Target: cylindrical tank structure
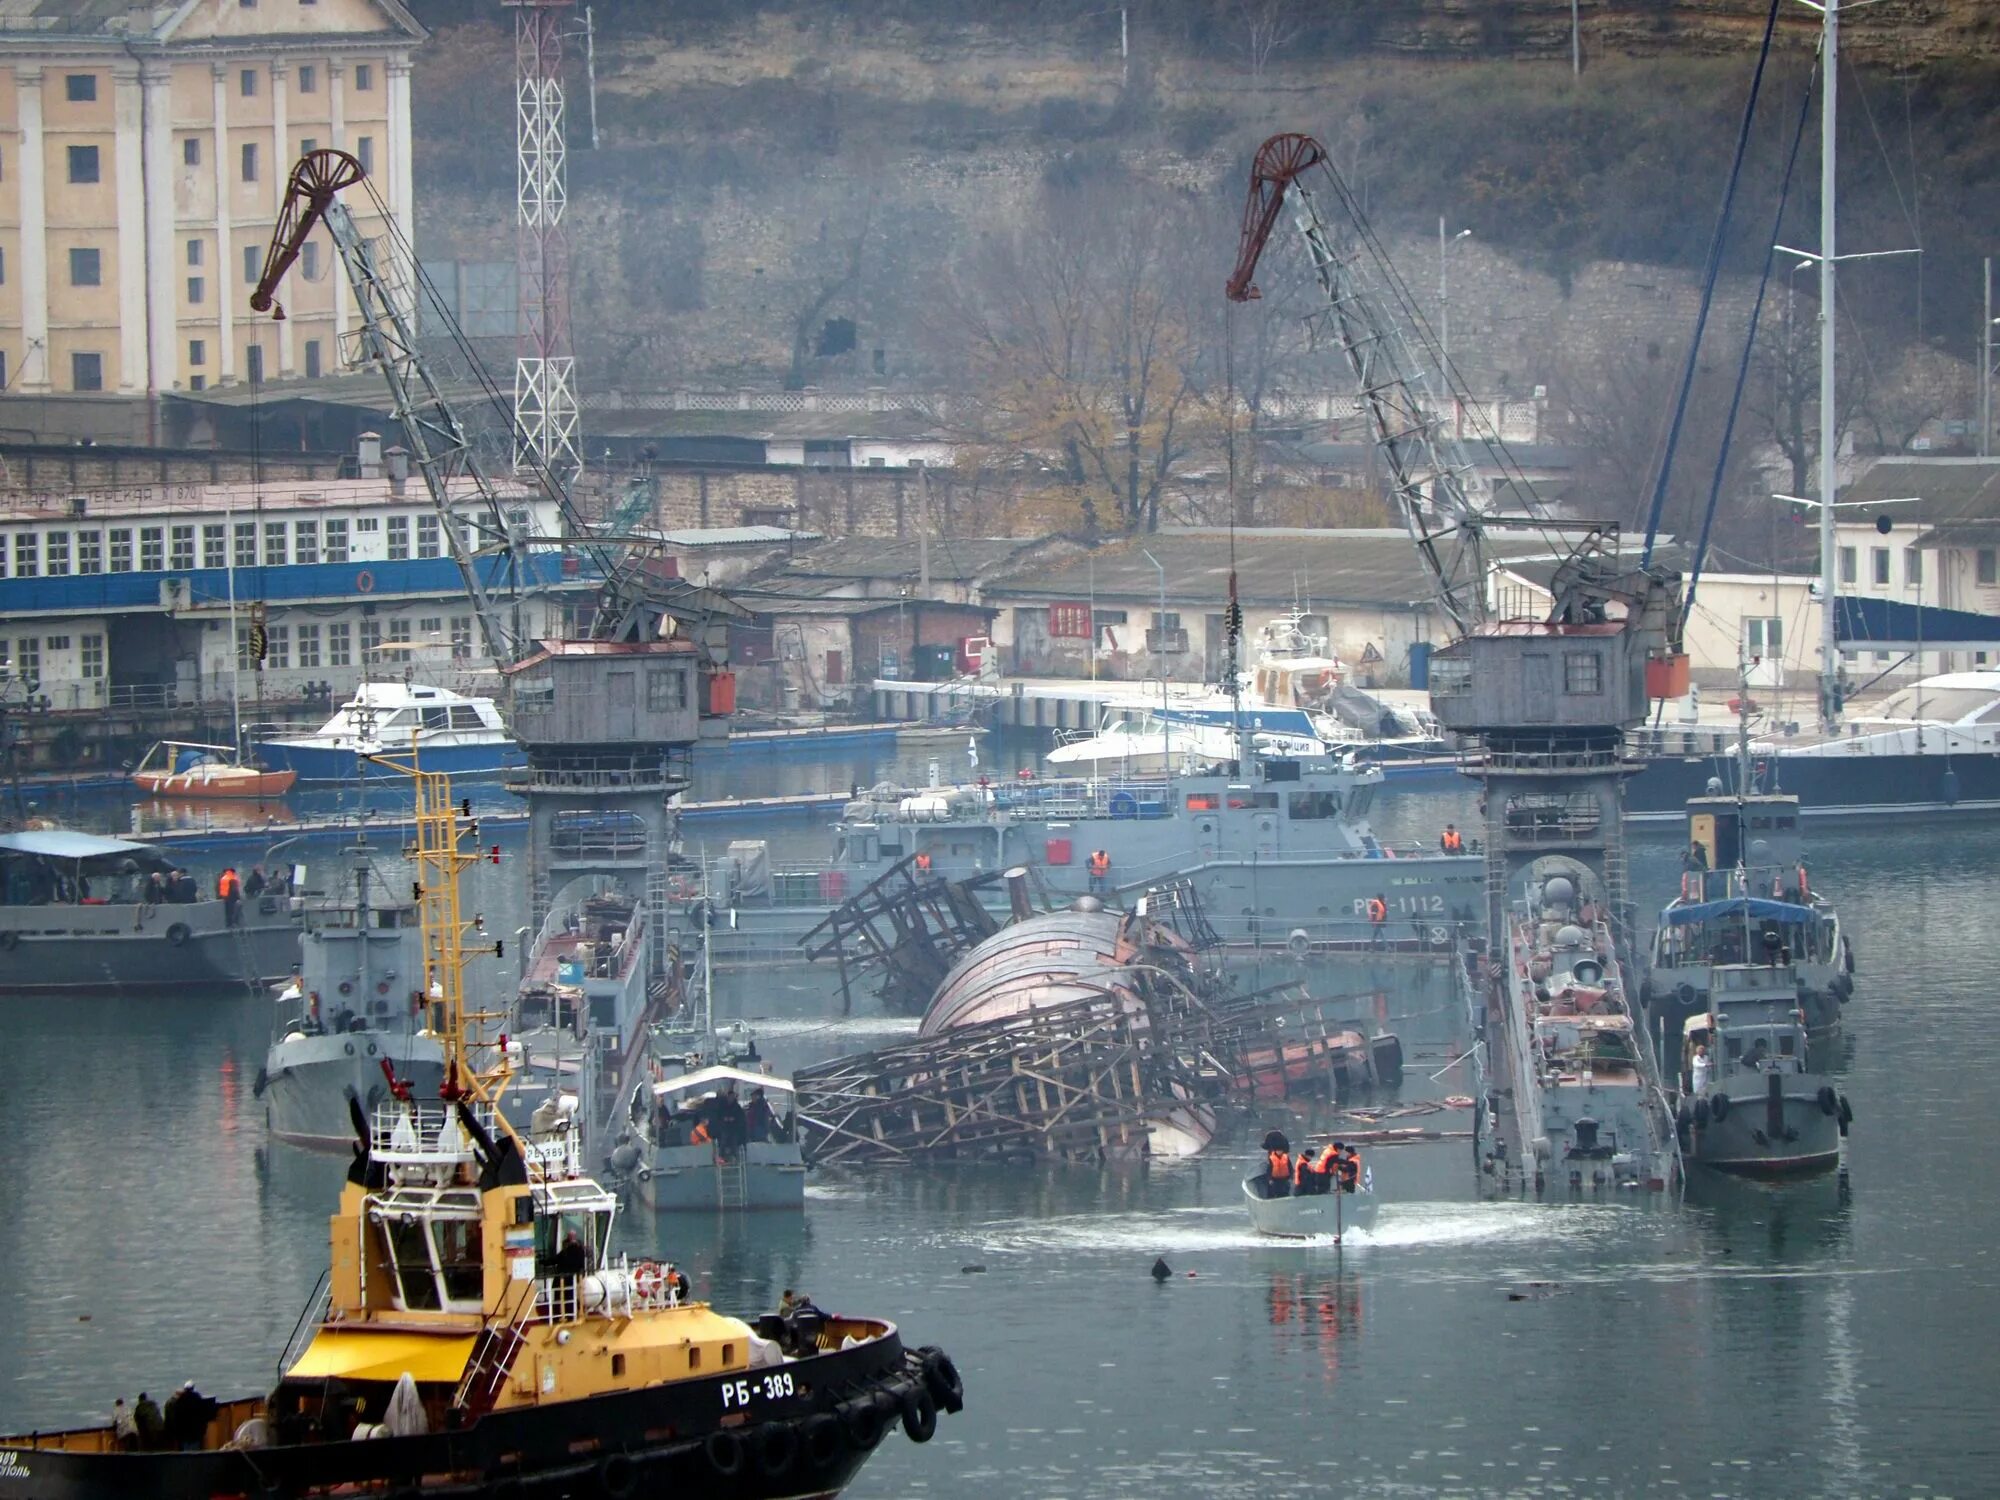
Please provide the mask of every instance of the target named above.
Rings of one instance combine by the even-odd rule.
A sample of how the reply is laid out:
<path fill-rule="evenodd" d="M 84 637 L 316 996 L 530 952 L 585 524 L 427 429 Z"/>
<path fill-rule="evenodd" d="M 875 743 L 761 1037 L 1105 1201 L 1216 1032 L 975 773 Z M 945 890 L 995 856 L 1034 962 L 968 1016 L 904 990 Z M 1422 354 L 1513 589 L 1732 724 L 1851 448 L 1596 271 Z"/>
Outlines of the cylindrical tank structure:
<path fill-rule="evenodd" d="M 1067 910 L 1039 915 L 1007 926 L 969 950 L 949 972 L 926 1009 L 918 1034 L 932 1036 L 959 1026 L 1002 1019 L 1027 1011 L 1115 993 L 1130 996 L 1135 1007 L 1141 1002 L 1133 987 L 1132 966 L 1144 956 L 1145 948 L 1125 934 L 1128 919 L 1136 932 L 1157 945 L 1164 931 L 1114 912 Z"/>

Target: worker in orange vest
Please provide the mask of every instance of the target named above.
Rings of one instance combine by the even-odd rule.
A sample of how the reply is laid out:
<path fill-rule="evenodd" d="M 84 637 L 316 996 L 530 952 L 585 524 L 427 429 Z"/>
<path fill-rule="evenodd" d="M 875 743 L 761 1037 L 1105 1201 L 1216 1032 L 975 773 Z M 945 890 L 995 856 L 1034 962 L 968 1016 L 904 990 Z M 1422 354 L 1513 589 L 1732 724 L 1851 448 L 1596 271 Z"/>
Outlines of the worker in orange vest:
<path fill-rule="evenodd" d="M 1283 1133 L 1275 1130 L 1266 1134 L 1264 1145 L 1267 1155 L 1267 1196 L 1272 1198 L 1288 1196 L 1293 1172 L 1288 1142 Z"/>
<path fill-rule="evenodd" d="M 1448 823 L 1440 839 L 1441 851 L 1447 853 L 1462 853 L 1464 849 L 1463 837 L 1456 829 L 1455 824 Z"/>
<path fill-rule="evenodd" d="M 1090 853 L 1088 860 L 1089 889 L 1096 894 L 1108 890 L 1108 877 L 1110 866 L 1110 857 L 1107 851 L 1100 849 Z"/>
<path fill-rule="evenodd" d="M 1341 1191 L 1351 1193 L 1357 1190 L 1361 1170 L 1358 1154 L 1352 1147 L 1338 1146 L 1342 1153 L 1339 1159 L 1337 1168 Z"/>
<path fill-rule="evenodd" d="M 1375 897 L 1369 899 L 1366 910 L 1371 927 L 1371 947 L 1382 947 L 1386 938 L 1386 925 L 1388 918 L 1388 908 L 1385 896 L 1379 892 Z"/>
<path fill-rule="evenodd" d="M 920 874 L 929 874 L 932 868 L 932 856 L 927 852 L 920 852 L 915 857 L 914 861 L 916 872 Z"/>
<path fill-rule="evenodd" d="M 1322 1151 L 1315 1165 L 1315 1170 L 1329 1180 L 1338 1175 L 1338 1165 L 1342 1149 L 1338 1143 L 1329 1143 Z"/>
<path fill-rule="evenodd" d="M 243 886 L 233 866 L 225 868 L 217 882 L 217 895 L 224 902 L 226 923 L 232 926 L 237 924 Z"/>

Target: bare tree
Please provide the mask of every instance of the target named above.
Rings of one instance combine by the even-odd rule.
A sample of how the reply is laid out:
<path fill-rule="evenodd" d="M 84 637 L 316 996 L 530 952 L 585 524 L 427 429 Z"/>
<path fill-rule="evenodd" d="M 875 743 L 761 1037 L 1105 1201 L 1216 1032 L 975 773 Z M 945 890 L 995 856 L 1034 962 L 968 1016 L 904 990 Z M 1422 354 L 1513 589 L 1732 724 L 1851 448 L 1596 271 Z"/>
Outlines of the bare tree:
<path fill-rule="evenodd" d="M 1254 81 L 1261 85 L 1268 64 L 1275 53 L 1297 38 L 1300 28 L 1300 7 L 1295 0 L 1231 0 L 1230 8 Z"/>
<path fill-rule="evenodd" d="M 1214 278 L 1199 279 L 1190 237 L 1169 228 L 1199 219 L 1195 200 L 1188 194 L 1097 180 L 1045 193 L 1035 219 L 1013 234 L 996 235 L 947 273 L 936 299 L 935 333 L 964 390 L 948 407 L 947 426 L 988 465 L 1003 454 L 1054 522 L 1080 525 L 1085 532 L 1153 530 L 1189 459 L 1212 428 L 1190 300 Z"/>

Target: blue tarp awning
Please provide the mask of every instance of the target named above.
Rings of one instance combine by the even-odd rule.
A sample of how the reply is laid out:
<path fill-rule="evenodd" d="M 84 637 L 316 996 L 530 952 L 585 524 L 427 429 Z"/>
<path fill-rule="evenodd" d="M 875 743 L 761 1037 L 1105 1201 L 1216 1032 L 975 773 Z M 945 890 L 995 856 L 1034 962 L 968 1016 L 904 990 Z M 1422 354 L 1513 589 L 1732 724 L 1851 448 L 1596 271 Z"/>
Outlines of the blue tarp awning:
<path fill-rule="evenodd" d="M 1930 606 L 1920 606 L 1884 598 L 1842 596 L 1836 599 L 1836 632 L 1841 645 L 1883 650 L 1954 649 L 2000 646 L 2000 617 Z"/>
<path fill-rule="evenodd" d="M 1755 919 L 1801 924 L 1813 921 L 1817 915 L 1811 907 L 1764 898 L 1735 897 L 1721 900 L 1669 907 L 1662 912 L 1661 920 L 1664 925 L 1684 925 L 1747 916 Z"/>

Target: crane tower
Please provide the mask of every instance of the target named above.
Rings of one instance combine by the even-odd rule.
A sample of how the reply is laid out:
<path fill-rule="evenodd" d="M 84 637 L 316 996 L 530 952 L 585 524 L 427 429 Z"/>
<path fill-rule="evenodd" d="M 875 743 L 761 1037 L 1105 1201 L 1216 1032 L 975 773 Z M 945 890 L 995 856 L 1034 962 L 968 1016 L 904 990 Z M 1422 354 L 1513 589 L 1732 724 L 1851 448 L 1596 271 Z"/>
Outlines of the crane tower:
<path fill-rule="evenodd" d="M 568 482 L 582 469 L 569 308 L 569 261 L 565 213 L 567 202 L 561 26 L 574 0 L 502 0 L 516 11 L 517 108 L 517 351 L 514 395 L 516 468 L 538 467 Z"/>

